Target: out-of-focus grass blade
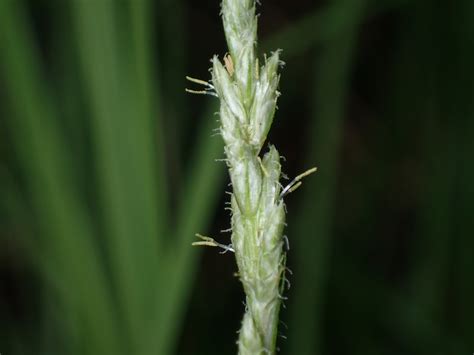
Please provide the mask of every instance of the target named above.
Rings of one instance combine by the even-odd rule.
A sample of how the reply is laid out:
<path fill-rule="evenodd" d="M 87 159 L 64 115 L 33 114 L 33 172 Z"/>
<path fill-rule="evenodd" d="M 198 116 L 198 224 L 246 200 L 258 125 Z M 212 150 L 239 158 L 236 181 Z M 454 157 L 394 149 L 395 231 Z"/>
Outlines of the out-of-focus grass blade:
<path fill-rule="evenodd" d="M 472 17 L 474 7 L 472 1 L 459 1 L 440 4 L 429 9 L 425 7 L 416 7 L 421 16 L 417 23 L 429 48 L 424 53 L 424 71 L 428 65 L 432 85 L 423 87 L 428 93 L 428 103 L 424 119 L 424 179 L 420 231 L 421 238 L 417 246 L 414 263 L 416 267 L 412 285 L 414 304 L 425 308 L 427 317 L 435 320 L 440 324 L 454 324 L 455 331 L 463 336 L 464 347 L 468 349 L 474 347 L 474 307 L 472 301 L 474 294 L 472 278 L 474 267 L 472 230 L 474 226 L 472 217 L 472 205 L 474 201 L 472 155 L 474 151 L 473 124 L 474 106 L 473 102 L 474 74 L 472 63 L 474 56 L 473 38 L 474 32 Z M 435 350 L 440 349 L 435 338 L 432 345 Z M 457 280 L 453 289 L 453 275 Z M 439 21 L 443 21 L 443 27 L 438 26 Z M 455 354 L 455 349 L 445 349 Z M 447 316 L 448 312 L 457 314 Z M 419 320 L 413 316 L 413 321 Z M 432 338 L 426 340 L 431 342 Z"/>
<path fill-rule="evenodd" d="M 168 257 L 169 273 L 167 288 L 163 290 L 164 298 L 161 304 L 162 321 L 157 332 L 159 348 L 159 353 L 167 354 L 172 352 L 172 348 L 175 344 L 177 328 L 181 321 L 184 309 L 182 305 L 186 302 L 193 284 L 193 276 L 196 271 L 196 263 L 199 249 L 191 246 L 195 233 L 206 229 L 211 218 L 221 192 L 221 187 L 224 180 L 225 164 L 214 161 L 223 156 L 223 144 L 220 137 L 211 137 L 211 133 L 217 124 L 214 119 L 217 108 L 217 101 L 211 103 L 208 109 L 204 111 L 202 122 L 205 122 L 199 132 L 195 145 L 197 147 L 195 155 L 191 158 L 191 164 L 187 170 L 186 183 L 179 199 L 181 203 L 177 218 L 178 222 L 175 233 L 176 239 L 170 248 Z"/>
<path fill-rule="evenodd" d="M 420 129 L 422 146 L 422 165 L 421 174 L 423 183 L 420 187 L 419 227 L 412 247 L 414 259 L 412 263 L 415 267 L 412 277 L 410 293 L 407 298 L 407 303 L 403 305 L 391 304 L 387 308 L 396 309 L 397 319 L 390 323 L 392 327 L 391 331 L 396 332 L 402 342 L 409 345 L 409 349 L 414 352 L 433 352 L 440 349 L 439 337 L 435 336 L 438 319 L 433 312 L 440 304 L 443 284 L 442 280 L 446 278 L 449 241 L 450 217 L 445 215 L 451 198 L 453 171 L 453 160 L 449 158 L 452 153 L 444 145 L 439 145 L 439 140 L 446 132 L 438 132 L 437 123 L 442 115 L 438 106 L 443 100 L 442 96 L 437 97 L 437 62 L 438 40 L 430 26 L 433 9 L 427 7 L 422 3 L 418 3 L 406 13 L 401 33 L 401 45 L 396 52 L 395 69 L 391 79 L 392 84 L 386 96 L 388 110 L 393 116 L 390 130 L 395 137 L 394 142 L 410 141 L 409 135 L 412 130 Z M 416 121 L 421 127 L 413 126 Z M 386 315 L 386 311 L 381 309 L 382 314 Z"/>
<path fill-rule="evenodd" d="M 167 169 L 165 155 L 166 151 L 163 110 L 164 98 L 162 88 L 153 82 L 157 75 L 154 66 L 156 59 L 153 54 L 152 45 L 155 41 L 152 25 L 152 14 L 156 7 L 148 0 L 130 0 L 131 33 L 132 35 L 131 42 L 133 50 L 129 59 L 131 66 L 131 83 L 137 89 L 134 93 L 137 115 L 143 121 L 144 129 L 149 129 L 147 143 L 144 150 L 150 155 L 143 162 L 156 162 L 156 164 L 150 164 L 150 170 L 146 176 L 157 178 L 148 182 L 151 186 L 156 185 L 157 192 L 155 197 L 158 201 L 158 214 L 153 217 L 157 220 L 158 230 L 157 238 L 163 241 L 169 231 L 168 227 L 170 215 L 168 209 L 169 198 L 166 169 Z M 157 207 L 145 205 L 144 209 L 150 208 L 154 211 Z M 150 138 L 157 136 L 156 140 Z"/>
<path fill-rule="evenodd" d="M 275 50 L 275 48 L 282 48 L 286 57 L 297 55 L 304 52 L 318 43 L 323 43 L 338 37 L 341 33 L 345 33 L 353 28 L 355 24 L 351 21 L 363 21 L 363 18 L 354 18 L 352 14 L 347 12 L 346 8 L 342 2 L 333 1 L 323 9 L 315 11 L 305 16 L 300 20 L 292 24 L 287 28 L 271 36 L 265 40 L 262 47 L 265 52 Z M 366 6 L 367 10 L 364 19 L 372 17 L 399 7 L 409 0 L 389 0 L 379 1 L 375 0 Z"/>
<path fill-rule="evenodd" d="M 305 186 L 307 190 L 297 220 L 292 222 L 295 227 L 289 232 L 296 251 L 294 255 L 295 261 L 294 290 L 290 309 L 291 315 L 289 327 L 289 354 L 320 354 L 322 350 L 321 338 L 322 332 L 321 325 L 322 309 L 326 289 L 327 261 L 330 251 L 330 240 L 333 224 L 333 208 L 334 188 L 338 173 L 338 164 L 343 122 L 350 71 L 359 24 L 363 16 L 365 1 L 337 1 L 337 6 L 344 10 L 344 21 L 347 25 L 346 30 L 338 33 L 323 45 L 321 57 L 317 58 L 314 82 L 314 118 L 310 130 L 308 153 L 309 165 L 316 164 L 319 168 L 313 182 Z"/>
<path fill-rule="evenodd" d="M 447 39 L 452 23 L 449 16 L 452 12 L 443 6 L 427 7 L 421 3 L 415 6 L 407 17 L 404 38 L 406 44 L 405 57 L 409 59 L 409 65 L 400 63 L 400 72 L 396 95 L 399 101 L 400 118 L 408 128 L 416 118 L 421 117 L 421 128 L 422 163 L 421 174 L 419 219 L 417 238 L 413 244 L 412 263 L 414 267 L 412 272 L 409 297 L 411 304 L 407 305 L 402 315 L 406 321 L 406 326 L 402 327 L 401 338 L 416 352 L 451 352 L 452 350 L 434 335 L 439 329 L 448 325 L 445 309 L 448 301 L 446 288 L 451 287 L 451 264 L 454 249 L 453 239 L 460 225 L 456 222 L 459 212 L 456 200 L 458 191 L 459 161 L 459 148 L 460 136 L 459 127 L 463 117 L 459 113 L 463 104 L 459 99 L 463 93 L 462 87 L 456 77 L 461 80 L 465 74 L 456 75 L 457 68 L 463 67 L 455 64 L 456 60 L 452 55 L 452 43 L 456 43 L 457 37 Z M 439 21 L 443 21 L 444 27 L 436 26 Z M 409 79 L 411 84 L 410 88 L 404 87 Z M 451 3 L 445 3 L 449 9 Z M 422 311 L 413 312 L 414 308 Z"/>
<path fill-rule="evenodd" d="M 66 308 L 81 320 L 81 331 L 83 336 L 89 339 L 88 347 L 82 352 L 89 354 L 112 352 L 119 354 L 121 347 L 116 327 L 116 320 L 110 300 L 111 296 L 109 287 L 93 238 L 93 233 L 83 203 L 78 197 L 67 173 L 67 145 L 61 138 L 56 123 L 57 116 L 39 67 L 33 42 L 20 1 L 1 1 L 0 6 L 0 67 L 3 79 L 8 88 L 9 107 L 11 112 L 6 119 L 30 189 L 32 200 L 42 232 L 42 248 L 54 269 L 55 280 L 63 280 L 60 291 L 69 290 L 68 298 L 64 299 Z"/>
<path fill-rule="evenodd" d="M 163 243 L 157 243 L 164 238 L 163 218 L 167 215 L 166 202 L 163 198 L 166 187 L 162 178 L 159 182 L 159 192 L 156 183 L 157 179 L 154 123 L 150 100 L 153 93 L 147 92 L 149 88 L 149 72 L 145 33 L 147 25 L 139 22 L 145 19 L 143 11 L 146 7 L 133 11 L 134 48 L 128 48 L 129 43 L 119 36 L 117 17 L 119 3 L 108 1 L 91 2 L 75 0 L 74 7 L 80 53 L 86 85 L 90 98 L 94 144 L 96 150 L 102 211 L 104 215 L 107 248 L 110 254 L 114 279 L 124 323 L 125 334 L 129 336 L 130 351 L 134 352 L 143 349 L 152 350 L 145 342 L 146 336 L 157 320 L 153 316 L 160 299 L 161 268 L 159 262 L 162 258 Z M 139 57 L 133 59 L 127 54 L 130 50 Z M 138 6 L 146 6 L 141 1 Z M 163 163 L 159 168 L 164 169 Z M 161 203 L 157 205 L 157 198 Z"/>
<path fill-rule="evenodd" d="M 160 240 L 157 263 L 154 264 L 157 269 L 148 271 L 156 275 L 155 279 L 158 284 L 157 294 L 151 293 L 148 315 L 149 323 L 143 330 L 140 353 L 156 352 L 158 347 L 157 338 L 158 324 L 162 324 L 162 317 L 160 305 L 164 294 L 163 289 L 167 289 L 168 271 L 174 269 L 174 266 L 167 263 L 166 254 L 169 240 L 174 238 L 170 234 L 172 230 L 172 217 L 168 210 L 169 198 L 168 169 L 168 160 L 165 155 L 169 155 L 168 145 L 170 140 L 164 138 L 167 134 L 164 130 L 166 123 L 164 119 L 164 105 L 166 98 L 161 86 L 163 75 L 157 73 L 156 67 L 157 59 L 152 48 L 152 44 L 156 43 L 152 24 L 154 19 L 153 15 L 159 6 L 147 0 L 130 0 L 128 4 L 130 9 L 131 39 L 122 42 L 130 42 L 133 50 L 129 59 L 131 66 L 131 80 L 136 79 L 136 109 L 143 118 L 149 120 L 153 118 L 151 128 L 152 136 L 156 136 L 156 147 L 149 147 L 150 151 L 155 153 L 153 158 L 156 162 L 157 177 L 156 182 L 158 205 L 157 218 L 158 232 L 156 237 Z M 151 206 L 143 206 L 144 209 Z M 183 307 L 179 303 L 177 307 Z M 158 82 L 154 79 L 158 77 Z"/>
<path fill-rule="evenodd" d="M 189 58 L 189 51 L 186 37 L 189 18 L 185 16 L 185 4 L 183 0 L 162 0 L 156 3 L 156 19 L 158 24 L 159 38 L 164 39 L 158 44 L 159 58 L 158 65 L 162 84 L 167 86 L 162 88 L 164 120 L 167 128 L 167 148 L 168 175 L 171 181 L 170 188 L 179 193 L 170 197 L 174 205 L 178 204 L 177 196 L 181 193 L 182 185 L 184 181 L 183 166 L 184 157 L 183 142 L 189 129 L 190 115 L 190 105 L 185 102 L 185 95 L 183 94 L 184 80 L 186 73 L 185 68 Z"/>

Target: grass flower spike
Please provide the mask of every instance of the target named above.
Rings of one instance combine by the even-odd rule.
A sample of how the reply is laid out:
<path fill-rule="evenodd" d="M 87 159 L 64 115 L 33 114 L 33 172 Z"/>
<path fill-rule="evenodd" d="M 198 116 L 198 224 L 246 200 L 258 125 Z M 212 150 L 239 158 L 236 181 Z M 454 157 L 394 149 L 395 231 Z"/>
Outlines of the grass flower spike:
<path fill-rule="evenodd" d="M 262 159 L 259 155 L 272 122 L 279 93 L 277 89 L 279 78 L 277 70 L 279 65 L 279 52 L 275 52 L 260 69 L 255 53 L 257 22 L 255 14 L 255 1 L 245 0 L 223 0 L 222 11 L 224 27 L 230 55 L 225 57 L 225 67 L 215 55 L 213 59 L 212 81 L 221 103 L 220 108 L 221 131 L 225 144 L 225 149 L 233 190 L 231 199 L 232 217 L 232 243 L 235 253 L 239 271 L 239 276 L 246 294 L 246 309 L 238 342 L 240 354 L 252 354 L 273 353 L 275 348 L 281 292 L 281 281 L 285 268 L 285 256 L 283 250 L 283 230 L 285 219 L 284 203 L 280 198 L 280 159 L 278 151 L 272 146 Z"/>
<path fill-rule="evenodd" d="M 275 353 L 278 319 L 284 274 L 286 270 L 283 231 L 285 223 L 285 212 L 283 196 L 292 186 L 283 191 L 279 182 L 281 174 L 280 155 L 274 146 L 270 146 L 262 158 L 260 154 L 273 120 L 279 93 L 277 89 L 279 81 L 278 69 L 280 65 L 279 51 L 274 52 L 260 67 L 256 56 L 257 30 L 257 20 L 254 0 L 223 0 L 222 5 L 223 24 L 230 54 L 224 56 L 223 64 L 216 55 L 212 60 L 212 85 L 206 84 L 214 89 L 220 101 L 220 130 L 225 143 L 225 150 L 233 191 L 231 198 L 232 222 L 232 247 L 225 247 L 210 238 L 200 236 L 203 241 L 194 244 L 224 247 L 225 251 L 234 250 L 238 267 L 238 273 L 246 295 L 246 311 L 243 319 L 238 342 L 239 354 L 271 354 Z"/>

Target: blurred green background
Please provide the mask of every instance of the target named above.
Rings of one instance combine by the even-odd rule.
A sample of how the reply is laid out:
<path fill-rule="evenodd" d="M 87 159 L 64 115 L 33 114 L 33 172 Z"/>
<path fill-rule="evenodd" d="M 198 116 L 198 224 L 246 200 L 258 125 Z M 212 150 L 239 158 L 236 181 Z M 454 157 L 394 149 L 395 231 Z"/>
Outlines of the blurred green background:
<path fill-rule="evenodd" d="M 226 51 L 219 15 L 219 1 L 165 0 L 0 0 L 0 354 L 233 354 L 244 305 L 233 256 L 210 249 L 190 247 L 196 232 L 212 235 L 223 243 L 229 243 L 229 216 L 224 210 L 228 180 L 225 170 L 221 138 L 212 134 L 217 125 L 216 98 L 184 94 L 186 75 L 208 80 L 209 57 Z M 474 0 L 361 0 L 295 1 L 261 1 L 258 45 L 262 52 L 282 48 L 284 62 L 279 107 L 269 139 L 286 158 L 283 169 L 290 178 L 316 164 L 320 171 L 307 179 L 297 192 L 287 197 L 290 281 L 292 285 L 282 315 L 279 345 L 282 354 L 471 354 L 474 350 L 474 161 Z"/>

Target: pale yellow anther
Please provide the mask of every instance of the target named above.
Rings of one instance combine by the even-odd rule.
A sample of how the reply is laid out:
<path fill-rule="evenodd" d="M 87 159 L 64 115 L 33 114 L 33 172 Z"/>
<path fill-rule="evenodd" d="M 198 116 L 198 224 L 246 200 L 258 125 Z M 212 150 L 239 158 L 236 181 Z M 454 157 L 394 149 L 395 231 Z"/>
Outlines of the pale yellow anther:
<path fill-rule="evenodd" d="M 224 59 L 224 64 L 226 69 L 229 74 L 230 77 L 232 77 L 234 73 L 234 65 L 232 59 L 232 57 L 228 54 L 226 54 L 223 59 Z"/>

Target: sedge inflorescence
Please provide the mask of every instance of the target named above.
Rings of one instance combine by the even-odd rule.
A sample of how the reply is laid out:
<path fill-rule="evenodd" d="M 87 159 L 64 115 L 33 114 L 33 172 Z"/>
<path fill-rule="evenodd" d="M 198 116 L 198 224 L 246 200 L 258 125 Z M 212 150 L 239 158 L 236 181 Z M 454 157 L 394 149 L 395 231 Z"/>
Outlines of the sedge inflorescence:
<path fill-rule="evenodd" d="M 224 58 L 224 66 L 216 55 L 212 60 L 212 82 L 220 101 L 220 130 L 225 143 L 225 150 L 233 191 L 231 198 L 232 220 L 232 245 L 234 249 L 240 277 L 246 296 L 246 311 L 243 319 L 238 342 L 240 354 L 250 354 L 273 353 L 275 346 L 279 311 L 281 299 L 281 281 L 285 268 L 285 259 L 283 235 L 285 220 L 284 204 L 280 196 L 281 191 L 280 178 L 281 172 L 280 155 L 274 146 L 270 146 L 269 150 L 261 159 L 260 154 L 273 120 L 279 93 L 277 89 L 279 81 L 278 68 L 280 64 L 279 51 L 274 52 L 260 67 L 256 54 L 257 19 L 255 15 L 255 1 L 247 0 L 224 0 L 222 4 L 222 14 L 225 33 L 229 49 L 229 55 Z"/>
<path fill-rule="evenodd" d="M 256 54 L 257 32 L 257 18 L 255 12 L 256 0 L 222 0 L 222 17 L 229 53 L 221 61 L 216 55 L 212 59 L 212 84 L 189 78 L 190 80 L 207 86 L 206 90 L 197 93 L 211 93 L 220 99 L 220 131 L 225 144 L 226 160 L 233 189 L 230 202 L 232 215 L 231 219 L 232 245 L 226 246 L 216 242 L 211 238 L 199 236 L 204 240 L 194 244 L 215 246 L 235 252 L 239 275 L 246 295 L 246 309 L 239 335 L 239 354 L 273 354 L 275 350 L 278 320 L 286 267 L 283 230 L 285 223 L 285 210 L 283 196 L 301 184 L 299 180 L 313 169 L 299 176 L 283 190 L 280 184 L 281 170 L 280 155 L 272 144 L 262 158 L 261 151 L 272 123 L 279 94 L 278 90 L 279 78 L 278 70 L 281 64 L 279 50 L 273 53 L 260 64 Z"/>

